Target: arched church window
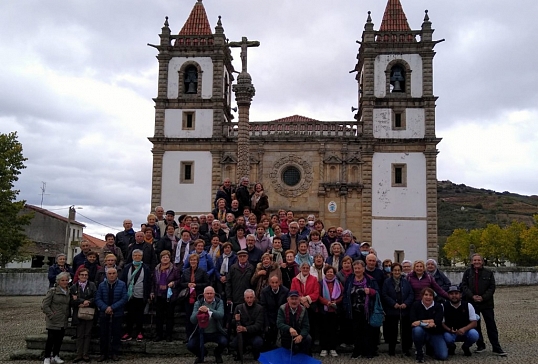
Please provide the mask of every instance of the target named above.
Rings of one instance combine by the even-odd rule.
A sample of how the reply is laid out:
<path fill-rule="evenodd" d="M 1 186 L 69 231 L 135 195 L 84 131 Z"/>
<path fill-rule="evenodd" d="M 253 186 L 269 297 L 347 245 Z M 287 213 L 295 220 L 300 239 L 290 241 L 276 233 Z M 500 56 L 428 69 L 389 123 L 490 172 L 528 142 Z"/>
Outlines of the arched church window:
<path fill-rule="evenodd" d="M 390 91 L 391 93 L 400 92 L 405 92 L 406 88 L 405 81 L 406 83 L 406 78 L 405 69 L 400 65 L 396 65 L 391 68 L 390 79 Z"/>
<path fill-rule="evenodd" d="M 196 67 L 192 65 L 188 66 L 185 70 L 184 77 L 184 89 L 186 94 L 196 94 L 197 92 L 198 80 L 198 71 Z"/>

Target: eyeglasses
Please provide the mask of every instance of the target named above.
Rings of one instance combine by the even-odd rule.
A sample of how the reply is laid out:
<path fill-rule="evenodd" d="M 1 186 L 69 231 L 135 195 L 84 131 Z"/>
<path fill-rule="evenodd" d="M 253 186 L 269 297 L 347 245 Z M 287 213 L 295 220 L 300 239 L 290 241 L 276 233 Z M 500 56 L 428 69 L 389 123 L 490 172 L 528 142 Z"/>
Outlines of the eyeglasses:
<path fill-rule="evenodd" d="M 337 232 L 333 230 L 329 230 L 328 233 L 335 233 Z"/>

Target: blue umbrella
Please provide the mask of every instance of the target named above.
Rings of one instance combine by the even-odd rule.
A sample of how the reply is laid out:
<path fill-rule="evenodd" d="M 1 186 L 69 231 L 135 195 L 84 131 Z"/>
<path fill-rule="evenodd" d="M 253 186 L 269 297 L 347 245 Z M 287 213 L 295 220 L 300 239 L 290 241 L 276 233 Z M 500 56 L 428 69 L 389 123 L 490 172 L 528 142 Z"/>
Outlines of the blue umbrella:
<path fill-rule="evenodd" d="M 260 354 L 258 361 L 263 364 L 321 364 L 321 361 L 316 359 L 312 357 L 301 353 L 293 355 L 292 356 L 290 350 L 283 348 L 278 348 L 271 351 L 265 352 Z"/>

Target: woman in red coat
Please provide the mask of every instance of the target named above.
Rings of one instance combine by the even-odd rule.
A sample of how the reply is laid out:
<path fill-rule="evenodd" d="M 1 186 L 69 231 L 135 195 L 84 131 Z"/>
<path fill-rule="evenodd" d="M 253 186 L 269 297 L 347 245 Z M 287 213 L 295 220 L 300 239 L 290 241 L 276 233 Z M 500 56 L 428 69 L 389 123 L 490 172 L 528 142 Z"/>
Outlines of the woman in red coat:
<path fill-rule="evenodd" d="M 317 311 L 317 303 L 320 292 L 320 288 L 318 279 L 310 274 L 310 265 L 305 262 L 300 265 L 300 271 L 298 275 L 292 279 L 291 290 L 296 290 L 299 294 L 300 302 L 307 310 L 310 323 L 310 335 L 313 341 L 317 339 L 315 335 L 319 329 L 319 320 Z"/>

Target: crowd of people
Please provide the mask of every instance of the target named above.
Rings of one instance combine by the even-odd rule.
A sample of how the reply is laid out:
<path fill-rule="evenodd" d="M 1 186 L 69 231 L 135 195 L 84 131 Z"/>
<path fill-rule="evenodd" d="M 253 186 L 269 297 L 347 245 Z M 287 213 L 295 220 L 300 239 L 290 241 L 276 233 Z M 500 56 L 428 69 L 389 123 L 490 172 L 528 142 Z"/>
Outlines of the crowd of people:
<path fill-rule="evenodd" d="M 471 356 L 471 345 L 477 344 L 477 354 L 486 348 L 481 330 L 481 314 L 494 354 L 506 355 L 499 344 L 494 315 L 495 280 L 492 272 L 483 266 L 483 258 L 475 253 L 461 283 L 455 285 L 439 270 L 435 260 L 394 262 L 390 259 L 381 260 L 369 242 L 359 242 L 350 230 L 335 226 L 327 226 L 313 215 L 297 218 L 292 211 L 279 210 L 277 214 L 265 214 L 269 207 L 268 198 L 259 182 L 250 193 L 248 178 L 242 178 L 237 189 L 233 190 L 229 179 L 217 191 L 213 212 L 196 216 L 181 215 L 177 220 L 174 211 L 157 207 L 136 233 L 131 220 L 124 220 L 122 232 L 105 235 L 106 245 L 98 251 L 91 251 L 88 242 L 80 242 L 81 251 L 69 266 L 64 255 L 60 254 L 49 270 L 50 288 L 41 307 L 47 318 L 48 336 L 44 364 L 63 363 L 59 351 L 69 316 L 77 327 L 77 355 L 74 362 L 87 361 L 92 324 L 98 322 L 100 329 L 101 355 L 97 361 L 119 360 L 121 341 L 146 340 L 143 324 L 145 311 L 149 302 L 155 306 L 156 330 L 154 341 L 173 341 L 174 315 L 177 310 L 185 311 L 186 347 L 196 356 L 195 363 L 204 363 L 206 341 L 218 343 L 214 354 L 217 363 L 222 363 L 222 353 L 228 346 L 239 360 L 248 345 L 255 360 L 264 351 L 280 346 L 312 356 L 312 343 L 319 343 L 321 357 L 337 357 L 339 347 L 352 347 L 352 358 L 370 358 L 377 356 L 381 333 L 389 348 L 388 355 L 395 356 L 399 336 L 402 353 L 409 357 L 414 344 L 416 361 L 422 364 L 426 352 L 440 361 L 455 353 L 458 341 L 465 356 Z"/>

